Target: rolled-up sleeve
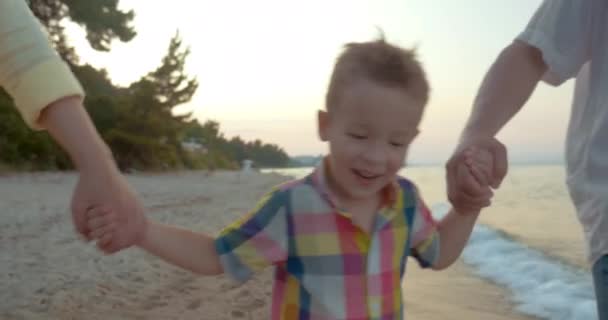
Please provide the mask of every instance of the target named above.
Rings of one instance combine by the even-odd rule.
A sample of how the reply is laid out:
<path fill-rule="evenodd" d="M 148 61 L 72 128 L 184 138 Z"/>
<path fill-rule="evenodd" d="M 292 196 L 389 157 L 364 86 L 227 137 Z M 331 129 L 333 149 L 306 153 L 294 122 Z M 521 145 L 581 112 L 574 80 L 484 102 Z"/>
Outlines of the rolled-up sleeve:
<path fill-rule="evenodd" d="M 545 0 L 536 12 L 523 32 L 516 39 L 539 49 L 548 68 L 542 80 L 553 85 L 558 85 L 575 76 L 584 63 L 590 59 L 590 52 L 592 32 L 594 23 L 606 23 L 597 21 L 594 17 L 601 0 L 579 0 L 575 1 L 569 0 Z"/>
<path fill-rule="evenodd" d="M 440 237 L 437 226 L 437 223 L 434 219 L 430 211 L 417 191 L 417 200 L 416 209 L 411 230 L 412 237 L 411 248 L 412 249 L 411 254 L 418 262 L 422 268 L 427 268 L 433 266 L 439 258 L 440 252 Z"/>
<path fill-rule="evenodd" d="M 51 45 L 46 34 L 23 0 L 0 0 L 0 83 L 14 100 L 16 106 L 26 123 L 34 129 L 41 129 L 37 121 L 42 110 L 51 103 L 65 97 L 76 96 L 83 98 L 84 92 L 79 82 L 74 76 L 66 63 L 60 58 Z"/>

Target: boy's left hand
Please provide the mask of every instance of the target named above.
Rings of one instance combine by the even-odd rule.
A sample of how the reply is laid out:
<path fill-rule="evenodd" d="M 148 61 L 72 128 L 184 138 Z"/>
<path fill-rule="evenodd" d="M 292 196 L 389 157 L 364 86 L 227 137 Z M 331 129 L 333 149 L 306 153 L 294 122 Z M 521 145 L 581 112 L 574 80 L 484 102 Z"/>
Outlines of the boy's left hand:
<path fill-rule="evenodd" d="M 473 176 L 478 187 L 480 188 L 491 187 L 491 183 L 493 168 L 493 158 L 491 153 L 484 149 L 479 149 L 474 147 L 470 147 L 469 149 L 465 150 L 465 156 L 464 161 L 470 172 Z"/>
<path fill-rule="evenodd" d="M 449 201 L 457 212 L 474 212 L 490 204 L 488 199 L 492 197 L 492 189 L 498 189 L 508 170 L 507 151 L 505 146 L 495 138 L 491 137 L 477 136 L 466 136 L 460 143 L 446 164 L 446 172 L 447 192 Z M 490 182 L 491 187 L 481 187 L 474 176 L 470 172 L 465 163 L 465 151 L 472 147 L 485 150 L 492 155 L 492 172 Z"/>
<path fill-rule="evenodd" d="M 457 212 L 469 214 L 472 213 L 478 213 L 481 209 L 490 205 L 493 194 L 490 184 L 493 170 L 493 161 L 492 154 L 486 150 L 473 147 L 470 147 L 464 151 L 464 161 L 460 163 L 457 169 L 457 175 L 458 183 L 463 184 L 467 183 L 479 190 L 485 190 L 487 191 L 474 201 L 470 201 L 467 203 L 463 203 L 464 208 L 455 208 Z"/>

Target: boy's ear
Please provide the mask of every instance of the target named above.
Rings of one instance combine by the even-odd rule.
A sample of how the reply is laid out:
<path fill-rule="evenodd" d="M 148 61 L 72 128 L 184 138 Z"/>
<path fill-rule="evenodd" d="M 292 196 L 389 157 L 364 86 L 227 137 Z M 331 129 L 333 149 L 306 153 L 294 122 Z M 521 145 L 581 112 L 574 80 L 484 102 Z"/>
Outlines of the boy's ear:
<path fill-rule="evenodd" d="M 318 123 L 318 133 L 320 140 L 324 142 L 328 140 L 329 120 L 329 114 L 328 112 L 323 110 L 319 110 L 318 113 L 317 117 Z"/>

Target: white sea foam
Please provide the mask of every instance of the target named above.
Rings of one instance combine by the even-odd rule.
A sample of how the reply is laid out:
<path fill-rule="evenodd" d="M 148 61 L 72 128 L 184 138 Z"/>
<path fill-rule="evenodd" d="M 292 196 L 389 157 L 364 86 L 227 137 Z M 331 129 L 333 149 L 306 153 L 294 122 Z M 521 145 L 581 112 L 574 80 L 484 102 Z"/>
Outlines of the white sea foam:
<path fill-rule="evenodd" d="M 476 225 L 468 244 L 463 253 L 464 262 L 473 267 L 478 275 L 493 282 L 509 289 L 512 294 L 511 298 L 519 312 L 544 319 L 559 320 L 592 320 L 597 319 L 597 314 L 591 276 L 589 272 L 568 266 L 506 236 L 502 233 L 485 225 Z M 434 216 L 443 216 L 449 208 L 442 204 L 433 207 Z"/>

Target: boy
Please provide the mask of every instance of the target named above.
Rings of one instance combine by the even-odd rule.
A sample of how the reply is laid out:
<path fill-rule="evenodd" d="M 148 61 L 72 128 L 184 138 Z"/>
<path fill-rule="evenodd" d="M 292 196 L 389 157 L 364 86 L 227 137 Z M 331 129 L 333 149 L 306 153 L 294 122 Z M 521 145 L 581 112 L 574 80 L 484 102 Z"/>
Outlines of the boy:
<path fill-rule="evenodd" d="M 414 185 L 409 181 L 396 175 L 404 162 L 407 149 L 416 135 L 428 96 L 428 85 L 423 71 L 411 52 L 378 40 L 373 42 L 349 44 L 337 61 L 326 98 L 326 111 L 318 112 L 319 138 L 329 143 L 330 153 L 308 177 L 282 185 L 266 195 L 251 213 L 226 228 L 217 238 L 149 221 L 143 239 L 138 245 L 145 250 L 183 268 L 202 274 L 228 273 L 239 281 L 245 281 L 256 271 L 271 265 L 276 266 L 271 319 L 403 319 L 401 284 L 408 256 L 414 256 L 423 267 L 442 269 L 453 263 L 461 253 L 479 212 L 451 212 L 436 224 Z M 93 208 L 89 213 L 92 236 L 102 244 L 111 240 L 114 227 L 113 214 L 101 208 Z M 471 150 L 462 172 L 470 169 L 479 184 L 485 184 L 490 162 L 485 153 Z M 480 208 L 489 204 L 490 194 L 486 203 L 474 204 Z"/>

